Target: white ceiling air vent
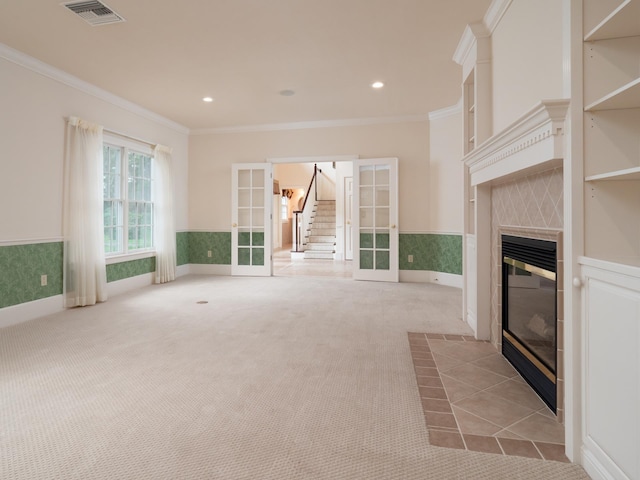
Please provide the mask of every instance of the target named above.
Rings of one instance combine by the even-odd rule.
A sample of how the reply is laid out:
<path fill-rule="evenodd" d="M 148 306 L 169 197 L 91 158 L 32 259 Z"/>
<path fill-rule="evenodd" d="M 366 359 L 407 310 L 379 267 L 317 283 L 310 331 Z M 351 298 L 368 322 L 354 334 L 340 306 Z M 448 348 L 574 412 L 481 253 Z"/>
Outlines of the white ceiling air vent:
<path fill-rule="evenodd" d="M 103 3 L 96 0 L 89 1 L 80 1 L 68 2 L 61 4 L 88 22 L 90 25 L 95 26 L 121 22 L 125 22 L 125 19 Z"/>

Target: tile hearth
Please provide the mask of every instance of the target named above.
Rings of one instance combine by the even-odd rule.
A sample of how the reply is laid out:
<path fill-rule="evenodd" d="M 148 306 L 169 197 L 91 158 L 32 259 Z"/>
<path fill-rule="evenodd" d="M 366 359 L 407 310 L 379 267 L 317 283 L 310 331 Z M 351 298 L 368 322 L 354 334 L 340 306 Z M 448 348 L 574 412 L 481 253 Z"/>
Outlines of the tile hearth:
<path fill-rule="evenodd" d="M 564 427 L 557 421 L 555 416 L 490 342 L 477 341 L 469 336 L 416 333 L 409 333 L 408 337 L 426 423 L 431 445 L 490 453 L 521 456 L 549 460 L 568 462 L 564 454 Z"/>

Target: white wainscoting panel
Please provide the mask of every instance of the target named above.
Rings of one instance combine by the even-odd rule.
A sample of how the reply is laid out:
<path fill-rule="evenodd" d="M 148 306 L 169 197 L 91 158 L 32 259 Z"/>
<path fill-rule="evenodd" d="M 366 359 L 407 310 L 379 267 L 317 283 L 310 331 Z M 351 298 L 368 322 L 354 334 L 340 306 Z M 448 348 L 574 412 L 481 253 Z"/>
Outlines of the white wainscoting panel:
<path fill-rule="evenodd" d="M 583 454 L 585 467 L 592 477 L 626 480 L 640 479 L 640 278 L 623 274 L 609 269 L 583 265 L 584 364 L 583 385 L 584 418 L 583 433 L 584 439 Z"/>

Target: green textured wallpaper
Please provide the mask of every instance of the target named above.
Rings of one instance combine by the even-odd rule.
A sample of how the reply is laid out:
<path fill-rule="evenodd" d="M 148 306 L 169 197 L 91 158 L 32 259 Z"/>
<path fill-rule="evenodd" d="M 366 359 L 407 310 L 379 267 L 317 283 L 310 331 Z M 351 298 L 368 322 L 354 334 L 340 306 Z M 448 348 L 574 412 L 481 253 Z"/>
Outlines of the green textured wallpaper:
<path fill-rule="evenodd" d="M 190 263 L 189 260 L 189 232 L 176 232 L 176 248 L 177 264 L 178 266 L 183 265 Z"/>
<path fill-rule="evenodd" d="M 188 259 L 190 264 L 208 264 L 231 265 L 231 232 L 188 232 Z M 212 251 L 212 256 L 208 258 L 208 251 Z"/>
<path fill-rule="evenodd" d="M 462 275 L 462 235 L 434 234 L 400 234 L 399 239 L 399 265 L 401 270 L 425 270 Z M 408 262 L 408 255 L 413 255 L 413 263 Z"/>
<path fill-rule="evenodd" d="M 62 242 L 43 243 L 0 247 L 0 308 L 36 300 L 62 294 L 63 246 Z M 41 275 L 47 275 L 47 286 L 41 286 Z"/>
<path fill-rule="evenodd" d="M 155 256 L 152 257 L 134 260 L 111 264 L 106 266 L 107 282 L 111 282 L 128 278 L 148 273 L 155 272 L 156 266 L 156 259 Z"/>

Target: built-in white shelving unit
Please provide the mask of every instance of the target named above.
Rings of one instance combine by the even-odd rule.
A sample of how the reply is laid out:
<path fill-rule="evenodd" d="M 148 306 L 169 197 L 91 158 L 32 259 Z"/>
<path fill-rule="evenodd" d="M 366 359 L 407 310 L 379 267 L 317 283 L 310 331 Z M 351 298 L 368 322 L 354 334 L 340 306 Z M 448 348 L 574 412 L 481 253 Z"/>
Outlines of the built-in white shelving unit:
<path fill-rule="evenodd" d="M 640 0 L 584 0 L 585 17 L 584 58 L 584 98 L 585 110 L 584 132 L 585 210 L 585 255 L 594 259 L 640 266 Z"/>
<path fill-rule="evenodd" d="M 584 256 L 577 258 L 581 268 L 581 279 L 574 279 L 574 285 L 581 288 L 582 374 L 582 463 L 593 478 L 612 478 L 628 480 L 640 478 L 640 366 L 638 354 L 640 341 L 640 0 L 583 0 L 583 43 L 584 131 Z"/>

